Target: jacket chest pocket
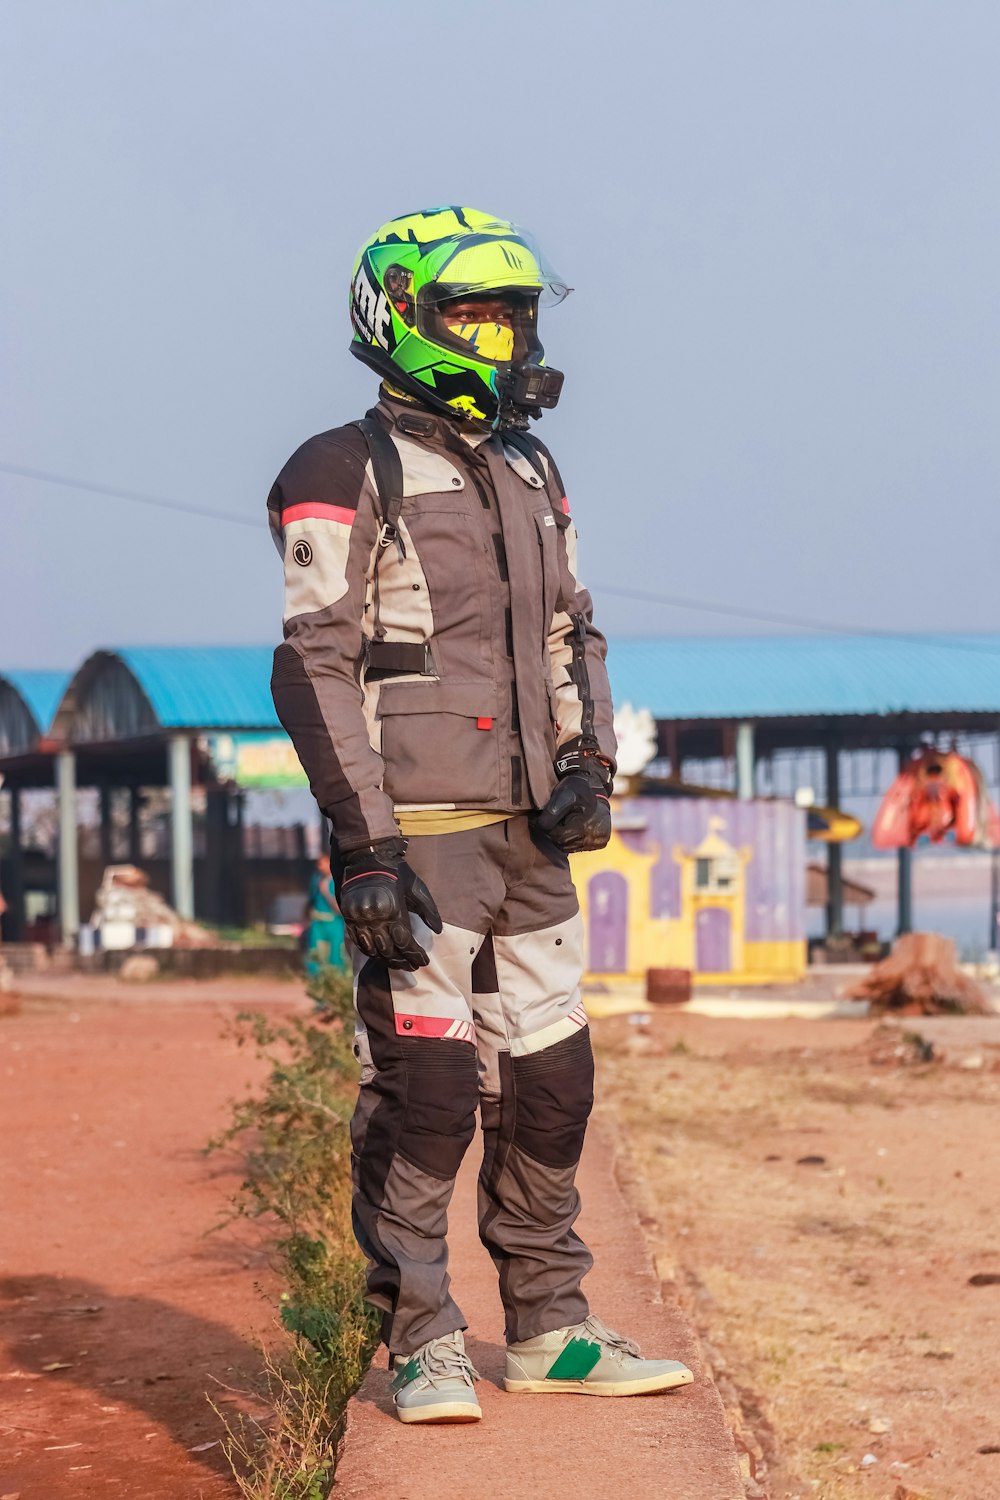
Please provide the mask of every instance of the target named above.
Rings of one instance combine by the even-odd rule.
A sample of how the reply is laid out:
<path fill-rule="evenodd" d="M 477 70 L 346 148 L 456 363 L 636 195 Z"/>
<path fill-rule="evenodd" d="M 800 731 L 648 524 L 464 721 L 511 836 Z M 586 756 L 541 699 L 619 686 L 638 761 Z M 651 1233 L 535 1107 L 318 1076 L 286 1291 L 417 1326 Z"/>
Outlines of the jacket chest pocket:
<path fill-rule="evenodd" d="M 382 684 L 377 713 L 381 723 L 381 752 L 385 762 L 384 791 L 398 804 L 488 805 L 499 797 L 499 771 L 498 694 L 495 684 L 487 680 L 450 681 L 430 680 Z"/>
<path fill-rule="evenodd" d="M 542 578 L 543 632 L 547 639 L 553 617 L 557 610 L 561 591 L 561 573 L 559 533 L 560 529 L 556 516 L 549 508 L 542 512 L 537 512 L 534 517 L 538 543 Z"/>
<path fill-rule="evenodd" d="M 457 495 L 452 506 L 441 504 L 436 497 L 426 503 L 419 498 L 404 517 L 426 580 L 435 634 L 458 632 L 477 643 L 485 627 L 485 604 L 488 582 L 485 546 L 479 517 Z"/>

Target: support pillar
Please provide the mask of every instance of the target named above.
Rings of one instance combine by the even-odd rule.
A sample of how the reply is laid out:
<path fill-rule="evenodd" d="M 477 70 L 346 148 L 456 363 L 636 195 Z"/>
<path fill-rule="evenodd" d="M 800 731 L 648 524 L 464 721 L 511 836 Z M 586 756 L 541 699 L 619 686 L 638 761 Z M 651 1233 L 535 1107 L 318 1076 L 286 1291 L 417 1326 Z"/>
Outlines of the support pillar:
<path fill-rule="evenodd" d="M 1000 847 L 995 847 L 990 850 L 991 872 L 990 926 L 988 950 L 992 952 L 1000 952 Z M 998 765 L 1000 765 L 1000 739 L 998 739 Z"/>
<path fill-rule="evenodd" d="M 902 936 L 913 931 L 912 872 L 913 849 L 908 847 L 898 849 L 898 908 L 897 935 Z"/>
<path fill-rule="evenodd" d="M 736 792 L 739 800 L 748 801 L 754 797 L 754 772 L 755 768 L 754 747 L 754 725 L 748 722 L 741 722 L 736 727 L 735 753 L 736 771 Z"/>
<path fill-rule="evenodd" d="M 683 779 L 683 767 L 680 746 L 680 730 L 677 724 L 671 723 L 666 726 L 665 735 L 665 744 L 666 752 L 669 762 L 669 781 L 680 784 Z"/>
<path fill-rule="evenodd" d="M 826 914 L 826 938 L 837 938 L 843 935 L 844 927 L 844 906 L 843 893 L 842 844 L 830 843 L 827 847 L 827 876 L 828 894 Z M 825 748 L 826 781 L 825 796 L 827 806 L 838 809 L 841 793 L 840 782 L 839 746 L 834 743 L 828 743 Z"/>
<path fill-rule="evenodd" d="M 142 803 L 141 789 L 137 787 L 130 787 L 129 793 L 128 859 L 131 864 L 138 865 L 141 859 L 141 830 L 140 815 Z"/>
<path fill-rule="evenodd" d="M 169 774 L 172 797 L 171 808 L 172 900 L 175 911 L 183 919 L 192 920 L 194 915 L 193 824 L 191 789 L 191 754 L 189 737 L 184 734 L 174 734 L 169 741 Z"/>
<path fill-rule="evenodd" d="M 99 788 L 100 850 L 100 856 L 103 868 L 113 863 L 113 824 L 112 820 L 113 802 L 113 795 L 112 788 L 106 784 L 101 784 Z"/>
<path fill-rule="evenodd" d="M 913 931 L 913 901 L 912 892 L 913 848 L 903 847 L 898 850 L 897 905 L 897 935 L 902 936 Z M 900 770 L 904 769 L 912 756 L 912 748 L 909 744 L 898 747 L 898 764 Z"/>
<path fill-rule="evenodd" d="M 62 941 L 65 946 L 73 946 L 80 928 L 78 840 L 76 794 L 76 759 L 73 750 L 64 749 L 58 752 L 56 759 L 59 834 L 58 843 L 58 910 Z"/>
<path fill-rule="evenodd" d="M 7 931 L 11 942 L 23 942 L 25 922 L 21 804 L 20 787 L 12 786 L 8 788 L 10 803 L 10 831 L 11 847 L 7 862 L 7 886 L 8 908 L 6 915 Z"/>
<path fill-rule="evenodd" d="M 247 867 L 244 837 L 244 792 L 238 789 L 230 792 L 230 805 L 232 814 L 231 829 L 232 856 L 229 861 L 231 884 L 231 919 L 234 925 L 242 927 L 247 925 Z"/>
<path fill-rule="evenodd" d="M 209 787 L 206 792 L 204 857 L 203 861 L 201 914 L 203 918 L 223 926 L 228 924 L 225 871 L 227 863 L 226 843 L 228 836 L 228 795 L 226 787 Z"/>

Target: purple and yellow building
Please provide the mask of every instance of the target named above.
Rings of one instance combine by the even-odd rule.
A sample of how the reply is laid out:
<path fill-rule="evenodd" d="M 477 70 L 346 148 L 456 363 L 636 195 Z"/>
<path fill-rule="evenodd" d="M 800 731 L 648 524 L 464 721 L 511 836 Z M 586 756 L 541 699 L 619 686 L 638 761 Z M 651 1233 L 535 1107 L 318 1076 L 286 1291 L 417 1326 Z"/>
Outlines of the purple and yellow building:
<path fill-rule="evenodd" d="M 804 811 L 787 802 L 638 797 L 614 800 L 615 831 L 607 849 L 573 857 L 572 863 L 585 925 L 588 972 L 595 978 L 642 977 L 649 968 L 690 969 L 696 984 L 790 982 L 802 977 L 806 969 L 806 832 Z"/>

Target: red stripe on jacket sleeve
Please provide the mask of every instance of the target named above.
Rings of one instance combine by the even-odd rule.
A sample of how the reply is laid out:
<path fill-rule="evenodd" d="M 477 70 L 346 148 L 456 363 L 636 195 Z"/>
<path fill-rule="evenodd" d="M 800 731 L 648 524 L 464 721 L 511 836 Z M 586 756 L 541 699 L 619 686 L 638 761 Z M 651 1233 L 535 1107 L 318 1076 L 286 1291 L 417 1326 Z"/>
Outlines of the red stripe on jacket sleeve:
<path fill-rule="evenodd" d="M 330 521 L 351 526 L 355 518 L 356 511 L 350 508 L 319 502 L 307 502 L 284 508 L 282 515 L 282 525 L 286 526 L 292 522 L 310 519 Z"/>

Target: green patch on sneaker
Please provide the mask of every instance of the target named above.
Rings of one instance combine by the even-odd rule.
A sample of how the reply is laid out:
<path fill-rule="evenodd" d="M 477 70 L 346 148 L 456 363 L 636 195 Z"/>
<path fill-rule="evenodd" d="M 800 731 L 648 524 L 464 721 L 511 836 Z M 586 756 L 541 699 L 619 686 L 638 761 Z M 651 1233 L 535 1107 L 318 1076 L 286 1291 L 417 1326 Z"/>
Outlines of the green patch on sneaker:
<path fill-rule="evenodd" d="M 544 1378 L 551 1380 L 575 1381 L 584 1380 L 601 1360 L 603 1352 L 599 1344 L 580 1338 L 573 1338 L 564 1347 Z"/>
<path fill-rule="evenodd" d="M 421 1372 L 420 1361 L 416 1358 L 412 1358 L 400 1369 L 396 1373 L 391 1383 L 391 1389 L 395 1392 L 399 1391 L 417 1377 Z"/>

